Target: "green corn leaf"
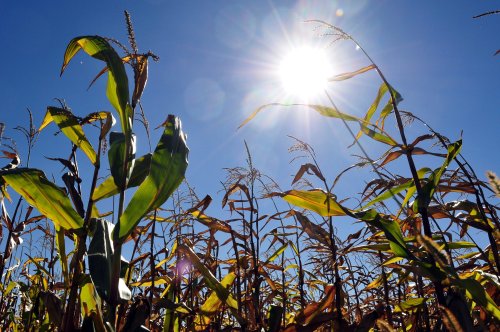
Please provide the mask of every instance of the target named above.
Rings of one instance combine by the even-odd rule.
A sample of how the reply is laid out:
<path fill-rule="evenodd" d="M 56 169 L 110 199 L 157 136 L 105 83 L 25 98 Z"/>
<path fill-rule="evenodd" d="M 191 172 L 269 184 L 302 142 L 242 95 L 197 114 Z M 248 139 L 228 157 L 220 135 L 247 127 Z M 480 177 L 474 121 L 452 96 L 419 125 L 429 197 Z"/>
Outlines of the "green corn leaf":
<path fill-rule="evenodd" d="M 383 96 L 387 93 L 388 89 L 387 85 L 384 83 L 382 83 L 378 91 L 377 96 L 365 115 L 364 120 L 369 123 L 372 117 L 376 111 Z M 362 135 L 362 131 L 359 131 L 356 137 L 358 140 Z"/>
<path fill-rule="evenodd" d="M 130 135 L 133 118 L 133 112 L 129 104 L 129 99 L 128 80 L 123 62 L 117 53 L 105 39 L 99 36 L 83 36 L 74 38 L 70 41 L 65 52 L 63 64 L 61 70 L 61 76 L 64 71 L 71 60 L 82 48 L 89 55 L 106 63 L 108 70 L 108 78 L 106 94 L 110 102 L 119 114 L 122 130 L 126 135 Z"/>
<path fill-rule="evenodd" d="M 125 189 L 130 178 L 134 167 L 134 161 L 136 146 L 135 135 L 130 135 L 129 139 L 130 153 L 128 167 L 125 174 L 124 163 L 127 154 L 126 152 L 127 148 L 126 135 L 120 132 L 110 132 L 110 148 L 108 154 L 108 158 L 112 177 L 116 187 Z"/>
<path fill-rule="evenodd" d="M 77 117 L 73 115 L 70 111 L 66 109 L 49 106 L 41 126 L 40 125 L 39 131 L 40 131 L 53 121 L 57 124 L 60 129 L 71 141 L 74 144 L 80 148 L 90 160 L 92 164 L 96 164 L 96 152 L 85 135 L 82 127 L 79 122 Z"/>
<path fill-rule="evenodd" d="M 81 216 L 74 210 L 68 197 L 64 191 L 46 178 L 44 173 L 40 170 L 27 168 L 19 168 L 0 172 L 0 177 L 28 202 L 54 223 L 56 230 L 63 228 L 68 230 L 81 228 L 84 222 Z"/>
<path fill-rule="evenodd" d="M 88 249 L 88 255 L 89 271 L 97 291 L 102 298 L 108 300 L 110 299 L 111 289 L 114 253 L 114 246 L 112 237 L 112 233 L 114 226 L 112 223 L 103 219 L 99 219 L 95 221 L 96 228 Z M 118 288 L 120 299 L 125 300 L 129 300 L 131 297 L 131 292 L 125 284 L 123 278 L 120 278 Z"/>
<path fill-rule="evenodd" d="M 410 180 L 398 186 L 388 189 L 381 194 L 376 197 L 363 207 L 363 209 L 365 209 L 372 205 L 377 203 L 388 199 L 393 197 L 397 194 L 404 190 L 406 190 L 411 187 L 415 185 L 414 184 L 413 180 Z"/>
<path fill-rule="evenodd" d="M 167 307 L 165 311 L 163 326 L 163 332 L 176 332 L 180 331 L 179 316 L 175 309 Z M 176 303 L 178 299 L 175 295 L 174 287 L 167 286 L 167 291 L 166 298 L 172 302 Z"/>
<path fill-rule="evenodd" d="M 399 144 L 392 138 L 386 134 L 386 135 L 377 132 L 369 128 L 364 122 L 360 122 L 361 131 L 366 135 L 379 142 L 392 146 L 395 146 Z"/>
<path fill-rule="evenodd" d="M 263 265 L 265 265 L 272 262 L 284 252 L 288 246 L 288 243 L 285 243 L 285 244 L 278 248 L 266 261 Z"/>
<path fill-rule="evenodd" d="M 350 215 L 363 221 L 383 231 L 386 237 L 389 242 L 390 247 L 394 254 L 399 257 L 409 258 L 414 258 L 413 256 L 407 247 L 402 234 L 401 229 L 397 221 L 390 219 L 385 218 L 379 214 L 376 210 L 370 209 L 370 210 L 352 213 Z"/>
<path fill-rule="evenodd" d="M 496 304 L 494 300 L 490 297 L 480 282 L 474 279 L 453 279 L 452 282 L 461 288 L 465 289 L 467 298 L 475 302 L 484 308 L 488 312 L 498 320 L 500 320 L 500 308 Z"/>
<path fill-rule="evenodd" d="M 200 314 L 195 317 L 195 331 L 205 331 L 211 321 L 213 316 L 217 313 L 223 302 L 214 290 L 208 297 L 199 310 Z M 233 283 L 237 275 L 233 272 L 229 272 L 221 281 L 220 284 L 227 289 L 229 289 Z"/>
<path fill-rule="evenodd" d="M 405 312 L 412 311 L 418 309 L 422 307 L 426 301 L 426 299 L 424 298 L 411 298 L 407 300 L 396 305 L 395 312 Z"/>
<path fill-rule="evenodd" d="M 230 291 L 215 278 L 211 272 L 201 261 L 194 251 L 188 246 L 183 244 L 179 244 L 179 250 L 183 252 L 196 269 L 203 277 L 208 288 L 215 292 L 218 298 L 226 304 L 229 308 L 234 317 L 241 323 L 243 320 L 239 315 L 237 311 L 238 307 L 238 302 L 234 298 Z"/>
<path fill-rule="evenodd" d="M 65 244 L 64 231 L 64 229 L 60 229 L 56 230 L 56 245 L 57 255 L 59 256 L 59 260 L 61 265 L 61 270 L 63 277 L 65 286 L 68 287 L 70 283 L 69 280 L 68 257 L 67 259 Z"/>
<path fill-rule="evenodd" d="M 277 194 L 280 196 L 286 201 L 291 204 L 317 213 L 322 216 L 341 216 L 346 215 L 345 209 L 340 205 L 337 202 L 332 195 L 328 196 L 327 193 L 319 189 L 307 191 L 301 190 L 292 190 Z"/>
<path fill-rule="evenodd" d="M 423 186 L 422 191 L 422 195 L 415 202 L 412 209 L 416 212 L 420 211 L 420 209 L 426 209 L 430 203 L 436 189 L 438 185 L 442 175 L 447 168 L 449 164 L 453 161 L 460 152 L 462 144 L 462 140 L 458 140 L 458 141 L 448 146 L 448 151 L 447 156 L 445 160 L 440 168 L 435 170 L 429 177 L 427 183 Z"/>
<path fill-rule="evenodd" d="M 161 138 L 152 156 L 151 163 L 151 168 L 149 174 L 139 187 L 124 212 L 119 221 L 118 228 L 118 238 L 123 239 L 127 237 L 146 214 L 162 205 L 179 185 L 182 181 L 188 164 L 187 158 L 189 149 L 186 144 L 186 137 L 182 130 L 180 119 L 170 114 L 164 124 L 165 129 Z"/>
<path fill-rule="evenodd" d="M 127 184 L 127 188 L 137 187 L 142 183 L 149 173 L 151 164 L 151 158 L 153 154 L 149 153 L 135 160 L 133 169 L 132 170 L 130 178 Z M 92 198 L 95 202 L 115 195 L 119 193 L 119 187 L 115 183 L 114 178 L 111 176 L 104 180 L 94 191 Z"/>

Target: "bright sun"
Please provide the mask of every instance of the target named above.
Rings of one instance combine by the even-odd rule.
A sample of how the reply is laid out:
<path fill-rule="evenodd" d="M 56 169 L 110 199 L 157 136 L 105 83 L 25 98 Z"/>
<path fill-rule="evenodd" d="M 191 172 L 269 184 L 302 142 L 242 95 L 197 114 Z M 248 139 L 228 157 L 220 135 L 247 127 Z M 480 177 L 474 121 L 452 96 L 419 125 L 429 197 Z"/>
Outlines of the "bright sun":
<path fill-rule="evenodd" d="M 324 49 L 305 46 L 303 47 L 295 48 L 281 61 L 279 69 L 279 75 L 286 93 L 307 99 L 316 96 L 324 91 L 329 77 L 331 73 L 331 67 Z"/>

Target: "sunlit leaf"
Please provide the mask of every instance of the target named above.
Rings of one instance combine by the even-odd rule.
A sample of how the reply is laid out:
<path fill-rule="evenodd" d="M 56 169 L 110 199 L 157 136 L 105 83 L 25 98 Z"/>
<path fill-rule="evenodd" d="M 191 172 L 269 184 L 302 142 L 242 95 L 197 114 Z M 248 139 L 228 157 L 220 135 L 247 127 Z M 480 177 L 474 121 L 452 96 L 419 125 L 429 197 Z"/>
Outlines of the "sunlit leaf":
<path fill-rule="evenodd" d="M 96 331 L 101 332 L 107 331 L 104 324 L 103 319 L 103 315 L 101 309 L 101 301 L 98 295 L 92 282 L 89 279 L 81 288 L 80 295 L 81 311 L 85 317 L 89 317 L 93 319 L 94 325 Z"/>
<path fill-rule="evenodd" d="M 389 188 L 379 195 L 372 200 L 363 207 L 363 209 L 367 208 L 372 205 L 382 201 L 386 200 L 395 196 L 402 191 L 414 186 L 414 184 L 413 180 L 410 180 L 400 185 L 390 188 Z"/>
<path fill-rule="evenodd" d="M 286 243 L 280 247 L 268 258 L 264 264 L 265 265 L 268 263 L 272 262 L 283 253 L 288 246 L 288 243 Z"/>
<path fill-rule="evenodd" d="M 56 229 L 62 228 L 67 229 L 77 229 L 83 227 L 83 219 L 73 208 L 69 199 L 64 191 L 53 183 L 47 180 L 43 172 L 37 169 L 21 168 L 0 172 L 0 175 L 5 181 L 9 185 L 18 193 L 30 204 L 36 208 L 49 219 L 53 221 Z"/>
<path fill-rule="evenodd" d="M 369 123 L 373 115 L 376 111 L 383 96 L 387 93 L 388 89 L 387 85 L 384 83 L 382 83 L 379 89 L 376 97 L 374 101 L 370 106 L 366 114 L 365 115 L 364 120 Z M 362 131 L 358 132 L 357 136 L 358 140 L 362 135 Z"/>
<path fill-rule="evenodd" d="M 396 305 L 395 312 L 399 312 L 404 311 L 402 312 L 412 311 L 422 307 L 426 301 L 426 299 L 424 298 L 410 298 L 405 301 L 401 302 L 400 303 Z"/>
<path fill-rule="evenodd" d="M 500 320 L 500 310 L 493 299 L 490 297 L 482 285 L 477 280 L 469 278 L 470 279 L 453 279 L 452 282 L 461 288 L 465 289 L 467 298 L 472 300 L 481 306 L 494 317 L 498 320 Z"/>
<path fill-rule="evenodd" d="M 195 317 L 196 331 L 203 331 L 207 328 L 211 321 L 213 316 L 216 314 L 223 303 L 222 299 L 216 294 L 218 293 L 213 290 L 206 300 L 202 305 L 199 310 L 200 314 Z M 220 283 L 223 288 L 229 289 L 233 283 L 237 275 L 233 272 L 230 272 L 222 279 Z"/>
<path fill-rule="evenodd" d="M 164 125 L 165 128 L 162 136 L 152 156 L 151 163 L 151 168 L 149 174 L 139 187 L 132 198 L 119 221 L 118 232 L 118 237 L 122 239 L 126 238 L 145 215 L 163 204 L 183 180 L 188 163 L 187 158 L 189 149 L 186 144 L 186 137 L 182 130 L 180 120 L 172 115 L 169 115 Z"/>
<path fill-rule="evenodd" d="M 290 204 L 315 212 L 322 216 L 339 216 L 346 215 L 344 208 L 340 206 L 332 195 L 327 195 L 327 193 L 319 189 L 318 189 L 308 191 L 302 190 L 292 190 L 277 194 Z"/>
<path fill-rule="evenodd" d="M 208 268 L 204 265 L 196 254 L 192 249 L 187 246 L 183 244 L 179 244 L 179 249 L 188 257 L 190 261 L 203 277 L 208 287 L 216 293 L 219 298 L 223 301 L 230 307 L 234 309 L 238 309 L 238 304 L 232 295 L 227 288 L 222 285 L 213 275 Z"/>
<path fill-rule="evenodd" d="M 131 132 L 133 112 L 129 105 L 129 99 L 128 80 L 124 66 L 121 59 L 116 52 L 105 39 L 99 36 L 83 36 L 74 38 L 70 41 L 65 52 L 63 64 L 61 70 L 61 75 L 73 57 L 82 49 L 89 55 L 106 63 L 108 70 L 108 79 L 106 95 L 113 106 L 117 111 L 119 115 L 123 132 L 127 135 Z"/>
<path fill-rule="evenodd" d="M 137 187 L 142 183 L 149 173 L 151 164 L 151 159 L 152 155 L 153 154 L 149 153 L 135 160 L 131 175 L 129 180 L 127 184 L 127 188 Z M 92 198 L 95 202 L 112 196 L 118 194 L 120 190 L 114 181 L 114 179 L 112 176 L 105 179 L 94 191 Z"/>
<path fill-rule="evenodd" d="M 80 148 L 94 165 L 96 162 L 96 152 L 88 140 L 83 131 L 83 129 L 79 122 L 77 117 L 73 115 L 70 111 L 66 109 L 49 106 L 41 126 L 40 125 L 39 131 L 45 128 L 52 121 L 56 123 L 60 129 L 71 141 L 74 144 Z"/>
<path fill-rule="evenodd" d="M 407 258 L 412 258 L 413 256 L 407 247 L 402 234 L 401 229 L 397 221 L 384 217 L 375 210 L 371 209 L 369 210 L 352 213 L 351 216 L 355 217 L 368 223 L 383 231 L 386 237 L 389 242 L 391 249 L 396 256 Z"/>

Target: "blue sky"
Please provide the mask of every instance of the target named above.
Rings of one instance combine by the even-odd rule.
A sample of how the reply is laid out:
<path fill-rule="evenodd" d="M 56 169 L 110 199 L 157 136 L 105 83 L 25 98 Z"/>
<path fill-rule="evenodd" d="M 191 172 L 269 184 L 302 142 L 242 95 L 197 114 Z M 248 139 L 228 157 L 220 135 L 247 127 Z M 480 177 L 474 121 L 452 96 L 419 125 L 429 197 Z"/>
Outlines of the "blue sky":
<path fill-rule="evenodd" d="M 292 157 L 286 150 L 293 142 L 286 135 L 291 135 L 306 141 L 315 148 L 320 162 L 330 179 L 356 160 L 350 156 L 359 152 L 347 146 L 352 142 L 341 123 L 303 110 L 270 109 L 238 131 L 237 126 L 258 106 L 271 102 L 285 101 L 275 71 L 290 45 L 325 42 L 314 29 L 315 25 L 302 22 L 308 19 L 320 19 L 343 28 L 361 43 L 385 74 L 389 81 L 405 97 L 401 107 L 416 114 L 442 133 L 455 140 L 463 133 L 464 142 L 463 153 L 481 177 L 488 170 L 500 172 L 499 136 L 500 74 L 500 57 L 492 55 L 500 46 L 500 15 L 473 20 L 474 15 L 493 9 L 490 2 L 480 1 L 256 1 L 179 1 L 160 0 L 126 1 L 42 1 L 4 2 L 0 5 L 0 36 L 3 46 L 0 56 L 2 67 L 0 79 L 1 121 L 7 124 L 6 134 L 17 138 L 21 157 L 26 153 L 22 138 L 11 129 L 27 123 L 26 107 L 31 109 L 37 125 L 41 123 L 47 105 L 58 105 L 54 98 L 63 98 L 78 116 L 111 108 L 104 95 L 105 80 L 101 79 L 87 92 L 87 85 L 103 65 L 84 55 L 75 58 L 63 76 L 58 77 L 67 41 L 76 36 L 97 34 L 127 42 L 122 10 L 130 10 L 140 51 L 151 50 L 161 57 L 159 62 L 150 64 L 150 76 L 142 101 L 147 116 L 153 128 L 163 122 L 167 114 L 172 113 L 181 117 L 191 151 L 187 179 L 202 198 L 206 194 L 218 197 L 225 174 L 224 168 L 243 165 L 245 161 L 244 139 L 250 147 L 256 167 L 277 180 L 283 188 L 288 188 L 299 165 L 289 163 Z M 362 116 L 374 98 L 380 83 L 372 72 L 348 81 L 334 84 L 328 89 L 343 111 Z M 54 127 L 43 131 L 32 165 L 44 169 L 56 178 L 60 177 L 59 168 L 42 157 L 66 157 L 71 149 L 62 137 L 53 137 Z M 337 73 L 355 70 L 369 64 L 350 43 L 336 43 L 328 49 Z M 143 130 L 138 127 L 139 153 L 148 151 Z M 408 128 L 409 140 L 423 133 L 423 128 L 415 124 Z M 160 133 L 156 130 L 152 139 L 153 148 Z M 371 151 L 380 152 L 379 148 L 366 143 Z M 351 190 L 353 185 L 343 184 L 340 189 Z M 355 189 L 358 193 L 363 187 L 362 181 Z"/>

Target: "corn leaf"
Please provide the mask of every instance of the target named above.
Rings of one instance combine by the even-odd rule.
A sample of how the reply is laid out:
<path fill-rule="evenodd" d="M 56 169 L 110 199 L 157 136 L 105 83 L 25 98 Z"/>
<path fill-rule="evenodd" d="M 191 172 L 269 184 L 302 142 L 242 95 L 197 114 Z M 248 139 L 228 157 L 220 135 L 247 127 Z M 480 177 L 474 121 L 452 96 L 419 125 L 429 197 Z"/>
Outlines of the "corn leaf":
<path fill-rule="evenodd" d="M 188 164 L 187 158 L 189 149 L 186 144 L 185 135 L 182 130 L 180 120 L 173 115 L 169 115 L 164 125 L 165 128 L 162 136 L 151 158 L 151 168 L 149 174 L 139 187 L 135 193 L 120 219 L 118 225 L 118 231 L 115 227 L 115 232 L 118 232 L 118 238 L 125 239 L 133 230 L 140 221 L 146 214 L 162 205 L 179 185 L 182 181 Z"/>
<path fill-rule="evenodd" d="M 372 64 L 372 65 L 367 66 L 360 69 L 356 71 L 352 72 L 345 73 L 337 75 L 334 76 L 329 78 L 328 81 L 341 81 L 349 79 L 353 77 L 364 73 L 376 68 L 376 66 Z"/>
<path fill-rule="evenodd" d="M 69 199 L 64 191 L 53 183 L 47 180 L 44 173 L 40 170 L 27 168 L 19 168 L 0 172 L 0 177 L 28 202 L 28 203 L 36 208 L 44 215 L 53 222 L 57 230 L 61 228 L 68 229 L 77 229 L 82 227 L 84 222 L 81 216 L 74 210 Z"/>
<path fill-rule="evenodd" d="M 340 205 L 337 202 L 332 195 L 327 196 L 327 193 L 319 189 L 307 191 L 301 190 L 292 190 L 277 194 L 280 196 L 286 201 L 291 204 L 317 213 L 322 216 L 341 216 L 346 215 L 345 209 Z"/>
<path fill-rule="evenodd" d="M 200 308 L 200 314 L 196 316 L 195 321 L 196 327 L 196 331 L 203 331 L 207 328 L 211 321 L 213 316 L 217 313 L 223 302 L 219 297 L 215 291 L 212 291 L 206 300 Z M 237 275 L 233 272 L 230 272 L 222 279 L 220 283 L 224 288 L 229 289 L 233 283 Z"/>
<path fill-rule="evenodd" d="M 66 253 L 64 234 L 64 229 L 60 229 L 56 230 L 56 246 L 57 254 L 59 258 L 61 266 L 61 270 L 66 287 L 68 287 L 70 283 L 69 282 L 69 278 L 68 259 Z"/>
<path fill-rule="evenodd" d="M 131 131 L 133 112 L 129 105 L 129 99 L 128 80 L 124 66 L 121 59 L 116 52 L 106 40 L 99 36 L 83 36 L 74 38 L 70 41 L 65 51 L 63 64 L 61 70 L 61 76 L 64 71 L 71 60 L 82 48 L 89 55 L 106 63 L 108 70 L 108 78 L 106 94 L 110 102 L 119 114 L 121 124 L 123 132 L 128 135 Z"/>
<path fill-rule="evenodd" d="M 41 126 L 40 125 L 39 132 L 52 122 L 55 122 L 60 129 L 71 141 L 74 144 L 80 148 L 94 165 L 96 162 L 96 153 L 90 142 L 88 140 L 83 131 L 83 129 L 79 122 L 77 117 L 73 115 L 70 111 L 66 109 L 49 106 Z"/>
<path fill-rule="evenodd" d="M 136 187 L 142 183 L 149 173 L 151 164 L 151 158 L 153 154 L 149 153 L 135 160 L 133 169 L 132 170 L 130 178 L 127 184 L 127 188 Z M 94 202 L 110 197 L 119 193 L 119 189 L 115 182 L 112 176 L 105 179 L 94 191 L 92 198 Z"/>
<path fill-rule="evenodd" d="M 481 306 L 494 317 L 498 320 L 500 320 L 500 308 L 496 305 L 495 301 L 491 298 L 479 281 L 469 278 L 467 279 L 452 279 L 453 283 L 462 288 L 465 289 L 467 298 L 475 302 Z"/>
<path fill-rule="evenodd" d="M 114 246 L 112 236 L 114 225 L 111 223 L 103 219 L 98 219 L 96 222 L 96 228 L 88 249 L 88 257 L 89 271 L 98 293 L 101 297 L 109 301 L 111 292 L 111 289 L 114 253 Z M 118 288 L 120 298 L 124 300 L 128 300 L 132 297 L 130 291 L 123 280 L 123 278 L 120 278 Z"/>
<path fill-rule="evenodd" d="M 422 190 L 422 194 L 415 202 L 413 206 L 413 210 L 417 212 L 421 209 L 426 209 L 430 203 L 433 195 L 438 185 L 442 175 L 447 168 L 449 164 L 453 161 L 460 152 L 462 144 L 461 140 L 449 145 L 448 150 L 447 156 L 441 167 L 435 170 L 429 177 L 427 183 L 423 186 Z"/>
<path fill-rule="evenodd" d="M 385 218 L 379 214 L 376 210 L 371 209 L 369 210 L 354 213 L 350 213 L 350 215 L 361 220 L 366 222 L 371 225 L 383 231 L 386 237 L 389 242 L 390 247 L 394 254 L 399 257 L 409 258 L 413 258 L 413 256 L 407 247 L 402 234 L 401 229 L 397 221 L 391 219 Z"/>

